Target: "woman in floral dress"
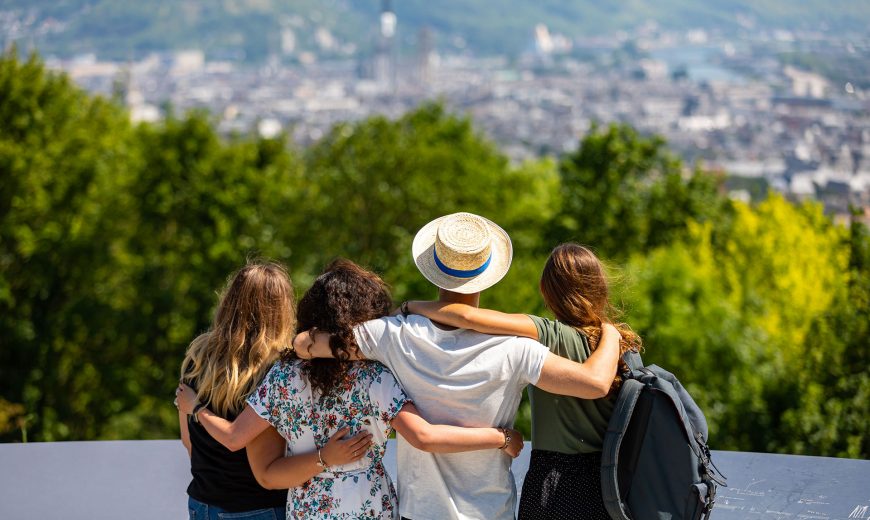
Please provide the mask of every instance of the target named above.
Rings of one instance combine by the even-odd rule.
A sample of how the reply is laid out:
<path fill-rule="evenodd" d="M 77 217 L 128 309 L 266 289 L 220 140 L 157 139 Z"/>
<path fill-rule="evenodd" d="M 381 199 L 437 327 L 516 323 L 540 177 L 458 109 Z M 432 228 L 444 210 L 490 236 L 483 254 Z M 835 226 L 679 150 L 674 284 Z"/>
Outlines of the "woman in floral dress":
<path fill-rule="evenodd" d="M 274 489 L 288 488 L 287 519 L 370 519 L 399 518 L 396 492 L 383 464 L 386 441 L 394 429 L 418 449 L 436 452 L 457 452 L 481 449 L 503 449 L 506 456 L 516 456 L 522 448 L 522 437 L 517 431 L 501 428 L 466 428 L 430 424 L 422 418 L 389 370 L 377 362 L 351 361 L 355 347 L 353 325 L 388 314 L 391 304 L 388 288 L 378 276 L 346 260 L 332 262 L 299 302 L 298 323 L 300 330 L 315 328 L 332 333 L 331 346 L 336 359 L 299 360 L 292 351 L 285 352 L 248 400 L 248 405 L 233 424 L 203 410 L 199 420 L 216 440 L 234 447 L 246 446 L 251 467 L 261 486 Z M 343 435 L 354 436 L 345 442 L 352 456 L 363 455 L 360 459 L 347 464 L 332 466 L 329 459 L 323 459 L 323 448 L 332 438 Z M 189 389 L 182 387 L 178 402 L 196 398 Z M 371 447 L 357 440 L 364 431 L 370 435 Z"/>
<path fill-rule="evenodd" d="M 401 409 L 410 402 L 389 371 L 379 363 L 353 362 L 341 383 L 325 396 L 313 389 L 306 374 L 311 368 L 307 362 L 297 360 L 275 364 L 257 391 L 249 397 L 248 404 L 272 424 L 280 435 L 277 439 L 266 433 L 249 447 L 252 469 L 265 488 L 280 488 L 283 483 L 280 468 L 269 472 L 270 459 L 281 456 L 285 438 L 288 454 L 308 452 L 326 443 L 333 432 L 344 427 L 350 428 L 350 435 L 366 430 L 372 435 L 372 445 L 362 459 L 342 466 L 328 467 L 301 486 L 291 488 L 288 495 L 287 518 L 300 519 L 318 518 L 355 519 L 393 518 L 398 510 L 395 490 L 384 469 L 383 461 L 386 441 Z"/>

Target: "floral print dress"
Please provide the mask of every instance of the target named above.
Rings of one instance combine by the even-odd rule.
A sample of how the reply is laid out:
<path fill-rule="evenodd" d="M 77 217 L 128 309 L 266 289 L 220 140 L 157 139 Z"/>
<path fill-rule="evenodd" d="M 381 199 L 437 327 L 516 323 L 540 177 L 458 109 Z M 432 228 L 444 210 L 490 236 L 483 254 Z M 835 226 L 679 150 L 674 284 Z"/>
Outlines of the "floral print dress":
<path fill-rule="evenodd" d="M 248 404 L 262 417 L 269 421 L 287 441 L 287 455 L 308 453 L 324 446 L 335 432 L 345 426 L 350 427 L 350 436 L 367 429 L 373 436 L 371 447 L 363 458 L 353 463 L 329 468 L 301 486 L 289 489 L 286 519 L 398 519 L 398 504 L 395 489 L 383 465 L 386 441 L 392 430 L 390 423 L 405 403 L 410 401 L 390 371 L 378 362 L 354 362 L 341 386 L 325 398 L 313 391 L 303 370 L 307 361 L 297 360 L 292 362 L 279 361 L 271 369 L 259 387 L 248 399 Z"/>

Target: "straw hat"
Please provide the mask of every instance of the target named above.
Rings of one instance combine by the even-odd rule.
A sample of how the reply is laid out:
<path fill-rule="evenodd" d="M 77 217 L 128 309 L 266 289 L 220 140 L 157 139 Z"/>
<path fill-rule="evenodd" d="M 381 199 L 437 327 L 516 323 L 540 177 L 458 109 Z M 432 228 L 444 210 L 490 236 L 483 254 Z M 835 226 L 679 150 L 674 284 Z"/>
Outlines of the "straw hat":
<path fill-rule="evenodd" d="M 508 271 L 512 258 L 512 245 L 508 234 L 500 227 L 486 218 L 474 214 L 462 212 L 443 216 L 425 225 L 416 235 L 412 247 L 412 254 L 418 268 L 425 278 L 438 287 L 458 293 L 470 294 L 479 292 L 497 283 Z"/>

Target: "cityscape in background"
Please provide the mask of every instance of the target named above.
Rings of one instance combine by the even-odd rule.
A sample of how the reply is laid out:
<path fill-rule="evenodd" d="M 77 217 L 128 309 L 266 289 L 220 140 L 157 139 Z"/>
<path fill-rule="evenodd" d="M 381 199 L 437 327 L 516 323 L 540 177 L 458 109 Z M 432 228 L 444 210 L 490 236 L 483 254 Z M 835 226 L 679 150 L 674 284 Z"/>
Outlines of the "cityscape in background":
<path fill-rule="evenodd" d="M 627 122 L 643 132 L 661 134 L 688 165 L 725 173 L 731 197 L 747 200 L 760 198 L 771 188 L 795 200 L 818 199 L 835 219 L 845 219 L 853 207 L 870 219 L 870 35 L 842 34 L 833 30 L 787 30 L 748 26 L 739 33 L 698 28 L 679 32 L 648 21 L 635 29 L 602 36 L 562 35 L 541 22 L 515 37 L 524 40 L 524 51 L 514 55 L 477 54 L 456 44 L 444 45 L 437 30 L 424 26 L 401 39 L 402 22 L 385 1 L 380 13 L 371 16 L 371 46 L 367 50 L 342 40 L 326 27 L 314 27 L 314 47 L 298 45 L 301 20 L 289 20 L 280 33 L 280 47 L 261 62 L 210 58 L 203 49 L 165 51 L 120 61 L 99 58 L 96 52 L 63 57 L 43 55 L 49 67 L 67 72 L 73 80 L 91 92 L 115 97 L 125 103 L 134 121 L 159 121 L 169 110 L 207 109 L 223 134 L 256 132 L 268 138 L 285 132 L 302 147 L 323 137 L 335 123 L 358 120 L 378 114 L 393 118 L 428 100 L 442 100 L 450 110 L 465 114 L 515 162 L 572 151 L 593 123 Z M 45 30 L 8 13 L 0 13 L 0 26 L 7 48 L 29 30 Z"/>

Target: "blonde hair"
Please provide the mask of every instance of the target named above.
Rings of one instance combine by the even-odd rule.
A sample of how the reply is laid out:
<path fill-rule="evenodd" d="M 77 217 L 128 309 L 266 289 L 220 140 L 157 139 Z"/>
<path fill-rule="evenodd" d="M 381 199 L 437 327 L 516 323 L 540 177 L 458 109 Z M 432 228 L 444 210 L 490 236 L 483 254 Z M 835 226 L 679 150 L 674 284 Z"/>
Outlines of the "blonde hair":
<path fill-rule="evenodd" d="M 607 276 L 603 265 L 593 252 L 585 247 L 572 242 L 560 245 L 553 249 L 545 265 L 541 278 L 540 287 L 545 303 L 558 320 L 583 332 L 589 338 L 590 350 L 594 351 L 597 348 L 603 322 L 612 322 L 619 314 L 609 301 L 609 290 Z M 642 344 L 641 338 L 625 323 L 614 323 L 621 334 L 619 367 L 621 371 L 627 368 L 620 357 L 629 350 L 640 351 Z M 614 379 L 612 390 L 618 389 L 622 379 L 617 375 Z"/>
<path fill-rule="evenodd" d="M 196 387 L 199 400 L 208 405 L 211 410 L 222 416 L 238 414 L 244 407 L 245 399 L 256 387 L 271 365 L 287 345 L 295 328 L 295 314 L 293 289 L 288 273 L 282 265 L 272 262 L 251 262 L 231 276 L 221 296 L 211 328 L 193 340 L 186 353 L 181 370 L 182 381 Z"/>

